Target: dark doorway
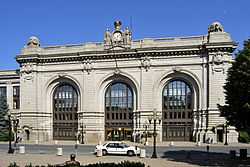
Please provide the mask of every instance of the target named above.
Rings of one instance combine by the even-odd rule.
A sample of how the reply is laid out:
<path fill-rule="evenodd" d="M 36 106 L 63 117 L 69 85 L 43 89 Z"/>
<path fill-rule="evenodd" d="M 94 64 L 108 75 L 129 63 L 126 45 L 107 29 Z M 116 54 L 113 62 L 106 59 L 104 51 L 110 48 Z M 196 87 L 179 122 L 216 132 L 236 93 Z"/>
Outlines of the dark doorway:
<path fill-rule="evenodd" d="M 29 141 L 30 139 L 30 131 L 26 129 L 25 132 L 26 136 L 26 140 Z"/>
<path fill-rule="evenodd" d="M 223 129 L 217 129 L 217 142 L 223 142 Z"/>

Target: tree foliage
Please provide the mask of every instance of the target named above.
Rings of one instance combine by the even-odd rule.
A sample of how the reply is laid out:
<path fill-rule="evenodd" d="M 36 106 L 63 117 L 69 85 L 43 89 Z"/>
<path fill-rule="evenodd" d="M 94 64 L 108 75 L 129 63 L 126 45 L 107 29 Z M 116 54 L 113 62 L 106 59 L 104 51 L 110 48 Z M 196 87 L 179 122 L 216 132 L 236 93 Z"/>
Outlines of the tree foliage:
<path fill-rule="evenodd" d="M 8 123 L 5 117 L 6 116 L 9 109 L 8 106 L 6 99 L 6 97 L 2 96 L 0 96 L 0 141 L 7 141 L 8 139 Z"/>
<path fill-rule="evenodd" d="M 9 109 L 8 106 L 7 102 L 6 97 L 2 96 L 0 96 L 0 129 L 3 128 L 7 127 L 5 119 L 5 117 L 7 114 Z"/>
<path fill-rule="evenodd" d="M 224 86 L 226 98 L 226 105 L 222 106 L 219 106 L 220 112 L 221 110 L 221 115 L 225 117 L 229 122 L 230 125 L 234 125 L 235 126 L 240 130 L 245 130 L 249 132 L 250 132 L 250 39 L 248 39 L 248 40 L 244 42 L 244 48 L 237 54 L 236 58 L 228 72 L 228 78 L 227 78 L 225 86 Z"/>

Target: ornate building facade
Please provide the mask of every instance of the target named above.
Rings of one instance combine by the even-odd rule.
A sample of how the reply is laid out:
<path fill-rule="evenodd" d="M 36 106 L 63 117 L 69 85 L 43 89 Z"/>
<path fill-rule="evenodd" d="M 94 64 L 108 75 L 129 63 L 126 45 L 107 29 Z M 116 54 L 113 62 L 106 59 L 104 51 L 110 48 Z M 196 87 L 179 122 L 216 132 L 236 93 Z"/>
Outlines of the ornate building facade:
<path fill-rule="evenodd" d="M 216 104 L 224 104 L 223 86 L 227 75 L 227 71 L 233 61 L 232 53 L 237 46 L 229 34 L 225 32 L 221 24 L 217 22 L 210 25 L 208 29 L 208 34 L 194 37 L 186 37 L 132 40 L 132 33 L 129 28 L 123 29 L 120 21 L 115 21 L 113 31 L 107 30 L 104 35 L 104 43 L 90 43 L 75 45 L 41 47 L 38 37 L 31 37 L 16 59 L 20 66 L 20 70 L 14 71 L 0 71 L 0 93 L 6 96 L 11 110 L 11 114 L 16 116 L 19 120 L 19 129 L 23 134 L 26 140 L 46 141 L 55 140 L 75 140 L 77 135 L 84 136 L 84 141 L 125 140 L 133 140 L 135 135 L 145 134 L 146 128 L 149 135 L 154 128 L 149 123 L 148 119 L 155 112 L 161 121 L 157 128 L 157 141 L 198 141 L 205 142 L 209 140 L 214 143 L 219 142 L 225 142 L 225 137 L 227 133 L 229 143 L 238 142 L 238 134 L 234 127 L 228 127 L 228 131 L 225 131 L 225 119 L 220 114 Z"/>

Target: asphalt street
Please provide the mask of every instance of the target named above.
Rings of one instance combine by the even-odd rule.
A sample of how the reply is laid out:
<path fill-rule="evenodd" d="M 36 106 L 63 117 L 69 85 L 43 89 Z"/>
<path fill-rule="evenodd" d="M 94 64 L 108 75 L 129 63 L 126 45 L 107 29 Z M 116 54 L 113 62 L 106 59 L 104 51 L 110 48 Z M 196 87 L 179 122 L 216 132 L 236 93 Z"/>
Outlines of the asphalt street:
<path fill-rule="evenodd" d="M 58 146 L 63 148 L 63 153 L 64 155 L 68 155 L 72 153 L 76 153 L 79 155 L 90 155 L 94 153 L 95 146 L 93 145 L 77 145 L 77 147 L 74 145 L 41 145 L 31 144 L 21 145 L 25 147 L 25 152 L 28 154 L 56 154 Z M 179 151 L 192 152 L 198 152 L 204 153 L 208 152 L 206 146 L 184 146 L 186 147 L 180 146 L 171 146 L 173 147 L 167 146 L 158 146 L 157 149 L 157 153 L 158 157 L 163 157 L 167 153 L 175 151 L 175 152 Z M 242 149 L 246 148 L 248 153 L 249 158 L 250 156 L 250 147 L 230 146 L 215 146 L 211 145 L 209 148 L 209 152 L 212 153 L 222 153 L 227 154 L 232 150 L 236 150 L 237 154 L 238 154 L 240 149 Z M 146 153 L 147 157 L 151 156 L 153 151 L 153 147 L 151 146 L 146 146 Z M 7 152 L 8 150 L 8 144 L 0 144 L 0 152 Z"/>

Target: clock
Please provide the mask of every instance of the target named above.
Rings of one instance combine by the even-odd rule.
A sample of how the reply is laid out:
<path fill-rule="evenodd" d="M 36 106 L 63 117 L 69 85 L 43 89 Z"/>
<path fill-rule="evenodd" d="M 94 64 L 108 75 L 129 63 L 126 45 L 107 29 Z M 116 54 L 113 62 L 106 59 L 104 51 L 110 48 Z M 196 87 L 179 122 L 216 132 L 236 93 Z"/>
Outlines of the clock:
<path fill-rule="evenodd" d="M 114 42 L 118 42 L 122 41 L 122 33 L 118 31 L 116 32 L 114 32 L 113 35 L 113 40 Z"/>

